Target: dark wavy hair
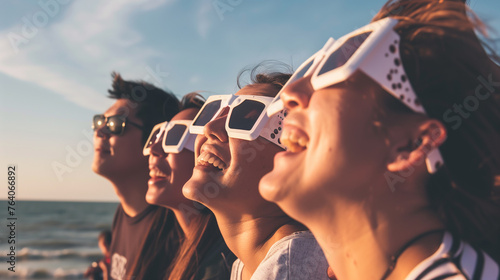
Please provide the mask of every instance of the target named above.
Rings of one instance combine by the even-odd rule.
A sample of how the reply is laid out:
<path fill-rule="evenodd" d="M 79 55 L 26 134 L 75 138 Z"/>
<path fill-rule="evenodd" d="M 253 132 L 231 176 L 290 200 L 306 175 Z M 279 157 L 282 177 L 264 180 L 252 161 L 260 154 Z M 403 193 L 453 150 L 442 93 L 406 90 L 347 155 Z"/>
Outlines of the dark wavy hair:
<path fill-rule="evenodd" d="M 156 124 L 166 120 L 169 120 L 180 111 L 180 104 L 178 98 L 171 92 L 160 89 L 149 83 L 142 81 L 132 81 L 124 80 L 119 73 L 112 72 L 112 89 L 108 90 L 109 97 L 115 99 L 128 99 L 134 107 L 137 106 L 136 116 L 142 120 L 144 128 L 142 137 L 143 145 L 146 142 L 152 129 Z"/>
<path fill-rule="evenodd" d="M 453 234 L 486 251 L 496 260 L 500 262 L 500 211 L 498 183 L 494 178 L 500 174 L 500 105 L 499 99 L 500 89 L 500 75 L 499 58 L 490 45 L 492 41 L 488 41 L 487 28 L 481 21 L 467 6 L 463 0 L 389 0 L 372 20 L 374 21 L 387 17 L 400 19 L 394 30 L 400 35 L 400 51 L 406 73 L 419 99 L 430 117 L 439 120 L 445 125 L 447 132 L 447 139 L 439 149 L 443 156 L 445 164 L 436 174 L 431 175 L 426 186 L 428 198 L 432 206 L 446 226 Z M 384 104 L 393 111 L 412 113 L 408 108 L 387 93 Z M 475 109 L 464 113 L 452 114 L 456 106 Z"/>

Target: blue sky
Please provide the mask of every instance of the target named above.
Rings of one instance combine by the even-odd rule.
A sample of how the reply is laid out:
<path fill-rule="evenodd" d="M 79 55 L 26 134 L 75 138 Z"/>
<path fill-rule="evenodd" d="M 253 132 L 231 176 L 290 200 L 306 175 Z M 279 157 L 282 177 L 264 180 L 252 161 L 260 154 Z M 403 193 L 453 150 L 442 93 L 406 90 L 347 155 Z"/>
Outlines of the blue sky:
<path fill-rule="evenodd" d="M 367 23 L 385 1 L 363 0 L 344 1 L 236 0 L 195 0 L 191 1 L 169 0 L 112 0 L 108 1 L 86 0 L 49 0 L 31 1 L 5 0 L 0 3 L 0 155 L 2 164 L 1 181 L 6 182 L 7 166 L 14 163 L 18 169 L 18 182 L 17 199 L 117 201 L 109 182 L 90 171 L 93 156 L 90 125 L 92 115 L 105 111 L 112 103 L 105 95 L 111 83 L 110 73 L 117 70 L 127 79 L 142 79 L 171 90 L 179 97 L 189 92 L 199 90 L 222 94 L 234 93 L 237 89 L 236 78 L 240 70 L 268 59 L 280 60 L 295 67 L 321 47 L 329 37 L 338 37 Z M 500 19 L 495 13 L 500 10 L 500 0 L 471 0 L 470 6 L 496 30 L 500 30 Z M 5 199 L 8 193 L 0 190 L 0 199 Z M 54 171 L 54 166 L 59 167 L 59 172 Z"/>

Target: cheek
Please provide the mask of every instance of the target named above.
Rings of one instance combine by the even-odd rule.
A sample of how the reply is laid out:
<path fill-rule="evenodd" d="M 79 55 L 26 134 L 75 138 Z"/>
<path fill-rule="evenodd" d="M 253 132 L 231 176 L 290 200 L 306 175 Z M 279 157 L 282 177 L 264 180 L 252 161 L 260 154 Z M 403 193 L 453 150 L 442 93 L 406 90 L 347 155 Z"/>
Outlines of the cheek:
<path fill-rule="evenodd" d="M 184 149 L 178 154 L 170 154 L 168 157 L 168 161 L 172 169 L 173 175 L 174 184 L 179 185 L 181 188 L 185 183 L 191 176 L 193 171 L 194 165 L 194 153 Z"/>
<path fill-rule="evenodd" d="M 140 133 L 135 133 L 130 135 L 124 136 L 126 135 L 113 137 L 110 140 L 110 145 L 116 149 L 123 150 L 127 151 L 127 153 L 135 156 L 139 153 L 142 154 L 142 151 L 144 146 L 142 142 L 142 137 Z"/>
<path fill-rule="evenodd" d="M 356 168 L 356 162 L 363 159 L 358 154 L 362 155 L 362 151 L 366 148 L 366 144 L 362 143 L 362 139 L 366 137 L 365 133 L 366 127 L 362 124 L 360 115 L 364 113 L 363 111 L 358 112 L 354 107 L 358 108 L 358 106 L 354 106 L 331 94 L 327 95 L 321 95 L 317 98 L 312 98 L 307 115 L 308 123 L 307 131 L 309 138 L 309 143 L 301 168 L 296 169 L 302 176 L 300 185 L 304 187 L 303 192 L 310 192 L 314 190 L 318 191 L 323 188 L 331 186 L 331 184 L 346 175 L 346 172 L 350 172 L 352 168 Z"/>
<path fill-rule="evenodd" d="M 338 111 L 326 113 L 324 111 L 329 108 L 324 108 L 324 104 L 321 104 L 317 110 L 312 110 L 310 117 L 310 127 L 308 130 L 309 138 L 309 143 L 306 154 L 306 167 L 314 167 L 315 170 L 320 169 L 327 169 L 332 168 L 332 165 L 337 163 L 342 160 L 343 146 L 343 138 L 346 137 L 346 133 L 341 130 L 340 117 Z"/>
<path fill-rule="evenodd" d="M 199 152 L 201 148 L 201 146 L 205 143 L 207 139 L 204 135 L 201 134 L 197 136 L 195 140 L 195 157 L 196 159 L 199 155 Z"/>
<path fill-rule="evenodd" d="M 378 173 L 382 172 L 383 164 L 385 160 L 387 151 L 385 147 L 383 134 L 375 130 L 372 118 L 367 114 L 355 114 L 348 113 L 344 114 L 337 114 L 336 118 L 324 121 L 321 129 L 326 130 L 331 129 L 326 133 L 319 134 L 319 130 L 315 135 L 321 135 L 317 142 L 314 149 L 308 155 L 306 168 L 308 168 L 306 181 L 310 191 L 319 194 L 326 192 L 349 195 L 362 191 L 368 185 L 372 183 Z"/>
<path fill-rule="evenodd" d="M 248 141 L 237 139 L 230 139 L 231 164 L 235 169 L 240 170 L 245 177 L 253 176 L 258 178 L 272 169 L 273 158 L 277 151 L 274 151 L 270 145 L 276 146 L 275 145 L 260 137 L 253 141 Z"/>
<path fill-rule="evenodd" d="M 114 157 L 125 157 L 129 156 L 133 153 L 134 147 L 130 141 L 125 141 L 125 139 L 121 139 L 115 136 L 111 136 L 109 140 L 109 144 L 111 155 Z M 129 150 L 127 153 L 127 146 L 129 146 L 128 150 Z"/>

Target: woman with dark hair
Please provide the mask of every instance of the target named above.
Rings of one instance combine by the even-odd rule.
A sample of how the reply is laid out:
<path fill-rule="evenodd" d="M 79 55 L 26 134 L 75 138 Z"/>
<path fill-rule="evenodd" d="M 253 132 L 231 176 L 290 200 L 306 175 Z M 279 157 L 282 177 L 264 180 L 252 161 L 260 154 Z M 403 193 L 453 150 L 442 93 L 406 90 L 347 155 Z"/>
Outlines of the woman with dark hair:
<path fill-rule="evenodd" d="M 299 68 L 269 110 L 271 116 L 283 103 L 289 111 L 283 128 L 282 141 L 288 149 L 275 157 L 274 169 L 261 180 L 260 191 L 264 198 L 277 203 L 287 214 L 305 224 L 317 238 L 337 279 L 499 279 L 500 241 L 500 209 L 494 177 L 499 174 L 500 146 L 500 108 L 498 102 L 500 71 L 489 48 L 485 49 L 474 31 L 485 36 L 483 26 L 462 1 L 402 0 L 388 2 L 375 17 L 372 23 L 334 41 L 330 39 L 321 50 Z"/>
<path fill-rule="evenodd" d="M 195 280 L 222 279 L 229 279 L 230 265 L 235 258 L 224 243 L 213 214 L 206 208 L 185 198 L 182 194 L 182 186 L 191 176 L 194 165 L 193 147 L 195 136 L 190 134 L 188 130 L 191 122 L 205 101 L 198 93 L 192 93 L 185 96 L 181 101 L 181 111 L 168 122 L 157 124 L 154 128 L 144 148 L 144 155 L 149 155 L 150 179 L 148 183 L 149 187 L 146 197 L 147 203 L 163 206 L 157 214 L 155 224 L 157 231 L 152 230 L 145 240 L 143 250 L 136 260 L 130 276 L 136 279 L 191 279 Z M 157 259 L 167 259 L 168 262 L 158 263 Z M 166 255 L 166 258 L 157 258 L 158 254 Z"/>
<path fill-rule="evenodd" d="M 260 72 L 265 65 L 261 64 L 252 71 L 252 83 L 243 87 L 234 95 L 211 96 L 193 122 L 191 129 L 198 134 L 195 147 L 196 163 L 191 179 L 184 185 L 183 192 L 186 197 L 204 204 L 213 211 L 225 241 L 238 258 L 233 264 L 231 274 L 232 280 L 301 279 L 327 279 L 327 262 L 321 249 L 311 233 L 301 224 L 287 216 L 278 206 L 263 199 L 258 191 L 258 184 L 261 177 L 272 169 L 274 155 L 284 149 L 279 140 L 283 113 L 274 118 L 266 118 L 265 105 L 272 100 L 289 78 L 289 74 L 269 71 Z"/>

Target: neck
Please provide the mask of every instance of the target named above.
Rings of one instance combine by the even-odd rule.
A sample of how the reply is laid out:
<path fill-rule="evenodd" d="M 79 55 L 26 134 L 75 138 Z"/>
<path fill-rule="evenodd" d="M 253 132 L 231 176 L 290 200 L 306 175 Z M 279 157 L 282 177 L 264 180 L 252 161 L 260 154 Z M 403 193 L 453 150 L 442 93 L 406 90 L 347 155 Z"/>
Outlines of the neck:
<path fill-rule="evenodd" d="M 129 175 L 130 176 L 121 176 L 123 177 L 109 179 L 111 182 L 119 199 L 124 211 L 128 216 L 133 217 L 145 210 L 149 205 L 146 201 L 145 198 L 148 189 L 148 185 L 149 176 L 147 172 L 142 173 Z"/>
<path fill-rule="evenodd" d="M 192 212 L 188 212 L 177 209 L 173 209 L 171 208 L 176 218 L 176 219 L 180 226 L 186 238 L 190 238 L 195 234 L 195 230 L 192 226 L 191 222 L 194 221 L 192 215 L 202 215 L 202 213 L 196 210 L 190 210 L 192 211 L 196 211 L 196 213 Z"/>
<path fill-rule="evenodd" d="M 356 203 L 348 201 L 333 201 L 328 204 L 328 209 L 323 209 L 323 213 L 330 213 L 330 215 L 315 215 L 322 220 L 314 220 L 307 224 L 318 240 L 333 271 L 338 279 L 381 279 L 391 264 L 390 259 L 411 240 L 421 234 L 432 230 L 445 228 L 437 217 L 429 208 L 425 200 L 419 198 L 414 194 L 396 192 L 380 197 Z M 397 261 L 396 266 L 386 279 L 404 279 L 416 265 L 436 251 L 441 243 L 442 233 L 434 233 L 417 240 L 404 250 Z"/>
<path fill-rule="evenodd" d="M 261 216 L 244 215 L 240 216 L 228 215 L 227 211 L 220 212 L 218 211 L 213 211 L 217 220 L 222 235 L 228 247 L 245 265 L 244 274 L 252 275 L 266 255 L 272 245 L 282 238 L 298 231 L 306 230 L 306 228 L 289 217 L 279 210 L 271 215 Z"/>

